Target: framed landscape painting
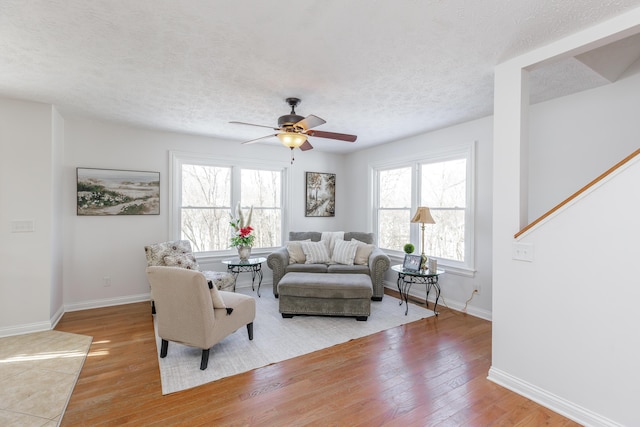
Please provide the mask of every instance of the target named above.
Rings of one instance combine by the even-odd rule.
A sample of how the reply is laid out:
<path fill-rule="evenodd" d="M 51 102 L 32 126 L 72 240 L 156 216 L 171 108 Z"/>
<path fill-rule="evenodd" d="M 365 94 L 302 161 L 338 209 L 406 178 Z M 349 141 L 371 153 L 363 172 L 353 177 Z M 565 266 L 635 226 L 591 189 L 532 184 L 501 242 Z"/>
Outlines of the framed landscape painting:
<path fill-rule="evenodd" d="M 331 173 L 306 172 L 306 199 L 305 216 L 310 217 L 335 217 L 335 195 L 336 175 Z"/>
<path fill-rule="evenodd" d="M 77 215 L 82 216 L 138 215 L 160 215 L 160 173 L 156 172 L 121 170 L 86 168 L 77 168 Z"/>

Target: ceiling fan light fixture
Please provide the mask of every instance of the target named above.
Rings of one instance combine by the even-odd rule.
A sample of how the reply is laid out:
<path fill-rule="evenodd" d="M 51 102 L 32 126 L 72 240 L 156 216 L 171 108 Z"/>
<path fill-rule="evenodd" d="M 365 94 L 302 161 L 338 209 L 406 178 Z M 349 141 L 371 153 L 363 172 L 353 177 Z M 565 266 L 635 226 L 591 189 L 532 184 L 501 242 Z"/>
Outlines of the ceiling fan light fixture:
<path fill-rule="evenodd" d="M 291 148 L 298 148 L 307 141 L 307 136 L 304 134 L 293 132 L 280 132 L 277 136 L 280 140 L 284 146 Z"/>

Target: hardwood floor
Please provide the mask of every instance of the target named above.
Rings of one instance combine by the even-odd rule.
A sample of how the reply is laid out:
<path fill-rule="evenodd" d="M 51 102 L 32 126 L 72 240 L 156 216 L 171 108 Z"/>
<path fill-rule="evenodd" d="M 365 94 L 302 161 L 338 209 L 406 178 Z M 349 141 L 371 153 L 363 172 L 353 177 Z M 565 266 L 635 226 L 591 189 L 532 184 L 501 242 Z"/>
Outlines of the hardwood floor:
<path fill-rule="evenodd" d="M 299 426 L 306 425 L 329 426 L 576 426 L 579 425 L 486 379 L 491 359 L 491 322 L 442 308 L 439 316 L 412 323 L 306 355 L 174 394 L 162 396 L 152 318 L 148 302 L 120 306 L 66 313 L 57 326 L 57 330 L 94 336 L 92 346 L 62 421 L 61 426 L 133 425 L 244 426 Z"/>

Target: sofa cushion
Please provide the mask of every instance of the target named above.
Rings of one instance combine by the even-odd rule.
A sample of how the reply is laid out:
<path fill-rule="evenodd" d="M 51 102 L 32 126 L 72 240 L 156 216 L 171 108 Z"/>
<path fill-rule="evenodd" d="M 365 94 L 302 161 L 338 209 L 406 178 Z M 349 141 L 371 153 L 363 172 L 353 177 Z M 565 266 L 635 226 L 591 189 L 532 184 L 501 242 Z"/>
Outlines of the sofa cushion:
<path fill-rule="evenodd" d="M 328 266 L 326 272 L 329 273 L 333 273 L 356 274 L 365 274 L 370 275 L 370 270 L 368 266 L 358 265 L 352 265 L 334 264 Z"/>
<path fill-rule="evenodd" d="M 374 246 L 373 244 L 368 244 L 358 240 L 352 239 L 351 241 L 358 244 L 354 260 L 354 264 L 359 265 L 368 265 L 368 261 L 371 254 L 373 250 Z"/>
<path fill-rule="evenodd" d="M 373 244 L 375 245 L 374 237 L 374 233 L 356 232 L 345 232 L 344 236 L 344 240 L 349 241 L 353 239 L 369 244 Z"/>
<path fill-rule="evenodd" d="M 296 272 L 319 273 L 326 273 L 328 270 L 328 266 L 325 264 L 291 264 L 285 267 L 285 273 Z"/>
<path fill-rule="evenodd" d="M 370 276 L 362 274 L 347 274 L 343 275 L 331 274 L 308 274 L 293 273 L 285 275 L 279 284 L 279 291 L 281 295 L 309 298 L 352 299 L 365 299 L 369 301 L 372 295 L 372 286 Z"/>
<path fill-rule="evenodd" d="M 289 235 L 289 240 L 292 241 L 301 241 L 308 240 L 312 241 L 317 242 L 321 240 L 321 232 L 290 232 Z"/>
<path fill-rule="evenodd" d="M 331 261 L 328 249 L 325 243 L 321 242 L 308 242 L 304 241 L 300 243 L 306 258 L 305 264 L 311 264 L 330 263 Z"/>
<path fill-rule="evenodd" d="M 350 265 L 354 265 L 354 260 L 358 247 L 358 243 L 349 241 L 349 242 L 342 240 L 336 240 L 333 250 L 331 259 L 333 263 L 339 264 Z"/>

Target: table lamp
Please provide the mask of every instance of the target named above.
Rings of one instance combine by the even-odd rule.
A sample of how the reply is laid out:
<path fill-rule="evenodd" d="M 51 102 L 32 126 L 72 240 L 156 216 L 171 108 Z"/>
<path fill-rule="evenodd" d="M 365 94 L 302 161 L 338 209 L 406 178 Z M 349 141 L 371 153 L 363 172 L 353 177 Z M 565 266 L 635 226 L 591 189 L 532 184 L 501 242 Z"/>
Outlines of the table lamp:
<path fill-rule="evenodd" d="M 425 224 L 435 224 L 434 220 L 430 213 L 429 207 L 418 207 L 417 211 L 411 220 L 412 223 L 421 223 L 422 237 L 421 241 L 422 245 L 421 262 L 420 269 L 425 270 L 427 258 L 425 254 L 424 247 L 425 238 L 424 237 Z"/>

